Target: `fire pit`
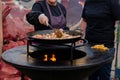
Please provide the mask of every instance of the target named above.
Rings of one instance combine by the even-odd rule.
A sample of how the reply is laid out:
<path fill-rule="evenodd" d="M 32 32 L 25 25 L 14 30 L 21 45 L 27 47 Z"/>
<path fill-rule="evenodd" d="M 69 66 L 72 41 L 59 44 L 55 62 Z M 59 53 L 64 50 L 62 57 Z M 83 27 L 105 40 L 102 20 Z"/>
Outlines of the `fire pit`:
<path fill-rule="evenodd" d="M 83 80 L 99 68 L 103 65 L 110 61 L 112 61 L 113 58 L 114 57 L 109 54 L 108 54 L 111 50 L 111 49 L 108 51 L 104 53 L 94 52 L 89 45 L 79 46 L 81 47 L 75 47 L 74 49 L 64 46 L 59 47 L 58 48 L 58 45 L 56 49 L 54 49 L 55 44 L 53 47 L 49 46 L 48 47 L 46 52 L 46 47 L 42 47 L 43 49 L 39 52 L 37 48 L 33 46 L 30 46 L 28 51 L 28 46 L 22 46 L 18 47 L 5 51 L 2 55 L 2 59 L 6 62 L 13 65 L 15 67 L 19 70 L 24 74 L 28 76 L 33 80 Z M 34 55 L 32 55 L 30 54 L 33 52 L 35 52 Z M 54 60 L 55 57 L 55 61 L 51 60 L 51 56 Z M 51 47 L 52 49 L 52 51 L 48 48 Z M 45 52 L 47 56 L 46 58 L 44 53 Z M 55 51 L 53 56 L 52 53 L 53 55 L 53 50 Z M 61 49 L 61 47 L 63 48 L 64 47 L 64 49 Z M 71 51 L 72 49 L 72 53 L 71 55 Z M 27 52 L 30 51 L 31 53 L 30 53 Z M 37 55 L 39 54 L 43 54 L 41 55 Z M 60 56 L 62 57 L 57 57 Z M 57 49 L 57 51 L 55 50 Z M 36 52 L 37 54 L 35 54 Z"/>

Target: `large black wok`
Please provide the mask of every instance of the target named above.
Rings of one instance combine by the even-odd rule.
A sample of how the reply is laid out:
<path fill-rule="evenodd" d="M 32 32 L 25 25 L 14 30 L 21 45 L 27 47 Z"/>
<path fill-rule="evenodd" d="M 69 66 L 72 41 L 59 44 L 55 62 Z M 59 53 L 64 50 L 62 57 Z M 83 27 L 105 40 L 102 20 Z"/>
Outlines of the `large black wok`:
<path fill-rule="evenodd" d="M 62 38 L 57 39 L 59 38 L 55 39 L 42 39 L 34 38 L 33 35 L 40 34 L 49 34 L 55 32 L 52 30 L 39 30 L 41 31 L 30 32 L 26 35 L 28 35 L 28 39 L 36 42 L 43 43 L 47 43 L 58 44 L 56 43 L 60 44 L 63 43 L 61 44 L 68 43 L 73 43 L 81 39 L 82 33 L 81 33 L 77 31 L 64 30 L 64 32 L 70 35 L 74 36 L 76 36 L 72 38 L 68 38 L 60 39 Z"/>

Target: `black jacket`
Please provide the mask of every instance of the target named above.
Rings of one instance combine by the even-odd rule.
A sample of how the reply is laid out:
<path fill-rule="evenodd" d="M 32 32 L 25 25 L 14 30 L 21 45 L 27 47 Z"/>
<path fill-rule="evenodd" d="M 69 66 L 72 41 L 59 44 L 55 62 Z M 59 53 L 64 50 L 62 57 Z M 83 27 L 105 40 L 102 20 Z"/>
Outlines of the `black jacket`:
<path fill-rule="evenodd" d="M 86 18 L 87 26 L 86 32 L 86 36 L 85 38 L 90 42 L 88 43 L 102 44 L 106 44 L 106 46 L 111 47 L 115 46 L 114 45 L 114 39 L 115 35 L 114 32 L 115 28 L 114 25 L 115 27 L 115 22 L 116 20 L 120 20 L 120 5 L 119 0 L 86 0 L 82 16 L 85 20 Z"/>

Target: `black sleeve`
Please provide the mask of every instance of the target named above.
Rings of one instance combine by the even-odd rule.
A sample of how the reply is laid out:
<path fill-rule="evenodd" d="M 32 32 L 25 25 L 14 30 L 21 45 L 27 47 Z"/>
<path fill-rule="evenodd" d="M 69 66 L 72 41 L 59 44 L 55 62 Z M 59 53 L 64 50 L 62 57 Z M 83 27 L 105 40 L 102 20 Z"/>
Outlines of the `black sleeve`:
<path fill-rule="evenodd" d="M 42 8 L 39 2 L 38 2 L 34 3 L 34 4 L 31 11 L 30 12 L 26 14 L 26 18 L 29 23 L 33 25 L 37 25 L 40 24 L 38 18 L 38 17 L 42 12 Z"/>
<path fill-rule="evenodd" d="M 113 16 L 116 20 L 120 20 L 120 0 L 111 0 L 111 7 Z"/>

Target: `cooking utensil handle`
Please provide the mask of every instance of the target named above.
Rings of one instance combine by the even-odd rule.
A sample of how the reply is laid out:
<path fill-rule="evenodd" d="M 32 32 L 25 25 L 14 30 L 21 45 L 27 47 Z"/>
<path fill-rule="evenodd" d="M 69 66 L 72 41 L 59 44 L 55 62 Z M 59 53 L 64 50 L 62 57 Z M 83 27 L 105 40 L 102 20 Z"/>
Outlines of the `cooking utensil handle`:
<path fill-rule="evenodd" d="M 55 29 L 49 24 L 48 23 L 48 27 L 49 27 L 53 30 Z"/>

